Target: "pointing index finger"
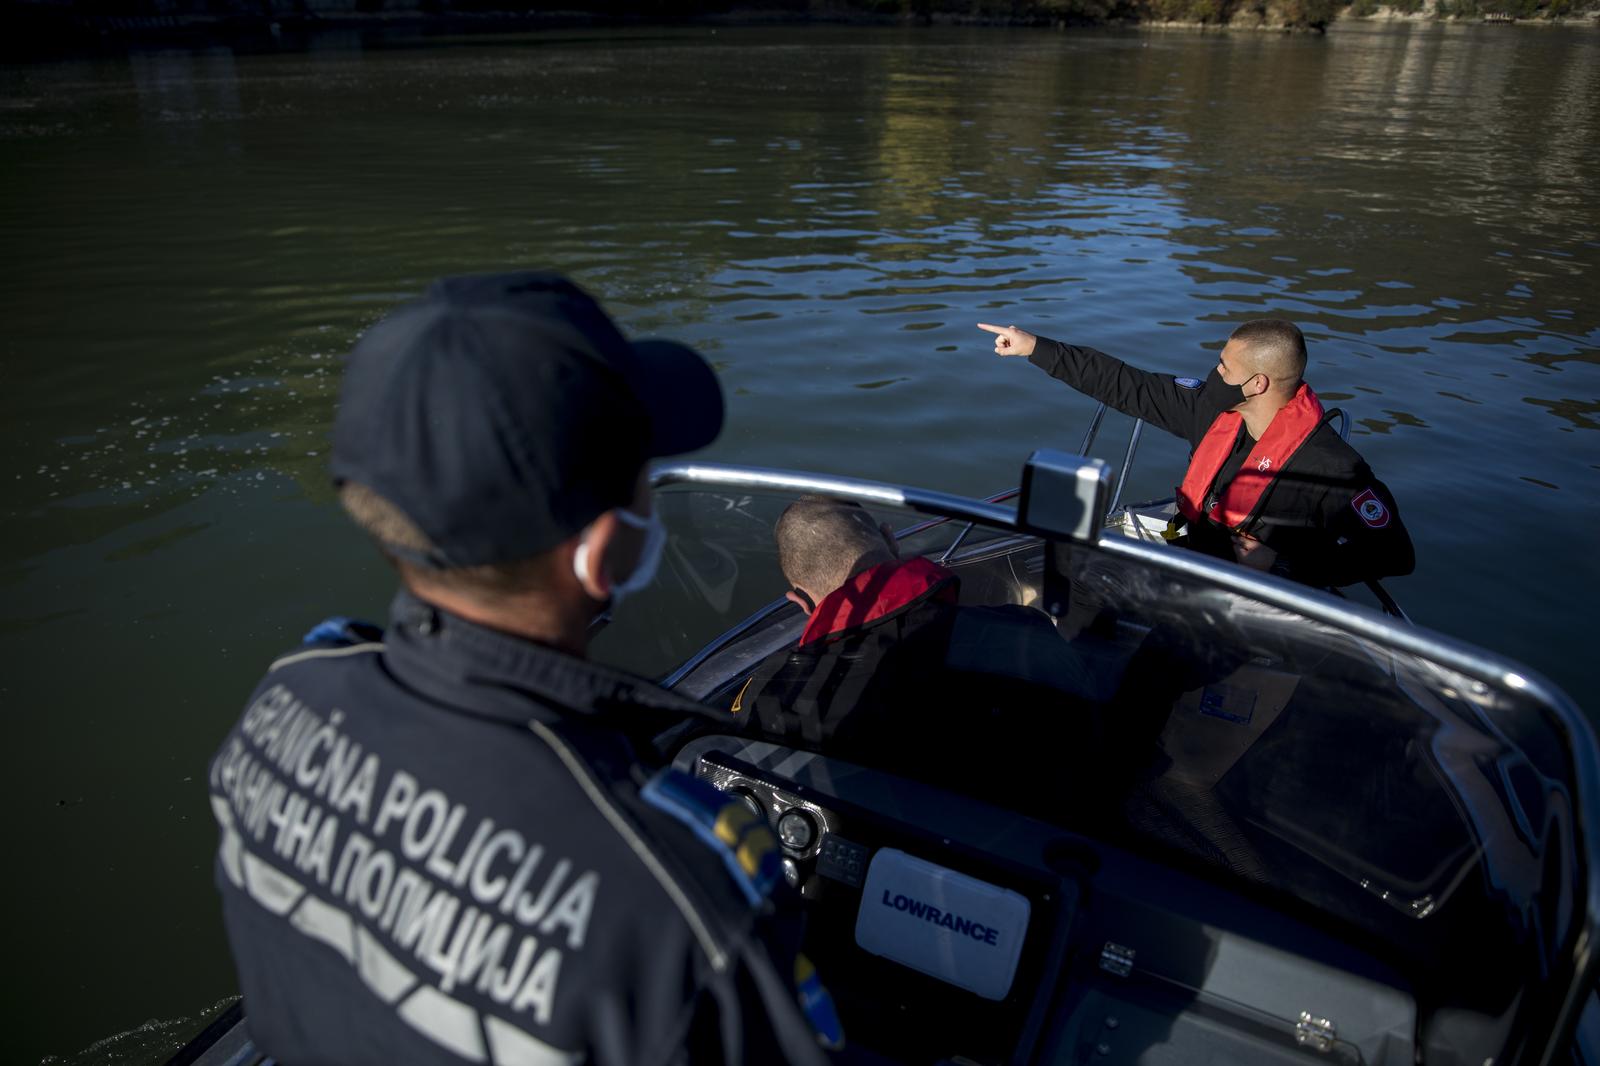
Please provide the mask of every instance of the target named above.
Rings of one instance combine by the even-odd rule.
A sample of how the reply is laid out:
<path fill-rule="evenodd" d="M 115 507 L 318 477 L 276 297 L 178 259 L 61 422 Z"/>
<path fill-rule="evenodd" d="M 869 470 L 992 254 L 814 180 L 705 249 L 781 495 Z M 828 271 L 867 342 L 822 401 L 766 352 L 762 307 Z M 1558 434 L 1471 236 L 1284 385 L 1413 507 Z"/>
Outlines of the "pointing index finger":
<path fill-rule="evenodd" d="M 1008 332 L 1008 328 L 984 323 L 977 323 L 978 328 L 992 333 L 1001 334 Z"/>

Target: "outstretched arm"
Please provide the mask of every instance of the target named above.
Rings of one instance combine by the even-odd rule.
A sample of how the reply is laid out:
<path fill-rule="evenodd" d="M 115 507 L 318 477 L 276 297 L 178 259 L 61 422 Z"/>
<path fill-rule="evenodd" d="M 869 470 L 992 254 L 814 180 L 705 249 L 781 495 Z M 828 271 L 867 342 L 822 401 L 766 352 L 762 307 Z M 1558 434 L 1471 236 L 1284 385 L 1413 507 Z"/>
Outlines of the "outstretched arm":
<path fill-rule="evenodd" d="M 1037 336 L 1015 327 L 978 323 L 978 328 L 994 334 L 995 354 L 1027 356 L 1033 364 L 1072 387 L 1128 415 L 1139 418 L 1194 443 L 1198 440 L 1218 412 L 1200 408 L 1198 382 L 1184 386 L 1174 376 L 1143 371 L 1094 349 L 1071 345 Z"/>

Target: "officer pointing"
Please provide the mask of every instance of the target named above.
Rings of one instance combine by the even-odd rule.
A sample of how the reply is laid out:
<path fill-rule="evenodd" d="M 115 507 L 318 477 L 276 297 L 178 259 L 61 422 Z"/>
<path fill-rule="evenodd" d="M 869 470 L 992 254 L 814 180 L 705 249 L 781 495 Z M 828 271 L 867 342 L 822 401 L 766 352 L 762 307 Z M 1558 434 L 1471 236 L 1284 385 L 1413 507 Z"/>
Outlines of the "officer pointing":
<path fill-rule="evenodd" d="M 1096 350 L 1039 337 L 1015 327 L 979 323 L 977 327 L 994 335 L 996 355 L 1025 357 L 1052 376 L 1130 416 L 1141 418 L 1188 441 L 1193 451 L 1177 496 L 1188 547 L 1317 586 L 1336 587 L 1413 571 L 1414 551 L 1389 490 L 1332 427 L 1315 393 L 1303 379 L 1308 354 L 1301 330 L 1283 319 L 1248 321 L 1234 330 L 1206 379 L 1181 378 L 1139 370 Z"/>
<path fill-rule="evenodd" d="M 650 581 L 666 535 L 647 495 L 645 461 L 707 446 L 720 431 L 724 406 L 713 372 L 698 354 L 671 341 L 627 341 L 592 299 L 560 275 L 523 273 L 444 279 L 368 331 L 350 355 L 334 429 L 333 474 L 343 506 L 396 569 L 400 582 L 387 629 L 330 619 L 271 667 L 210 766 L 211 805 L 222 834 L 216 873 L 252 1037 L 277 1062 L 562 1064 L 573 1063 L 816 1061 L 841 1037 L 826 993 L 779 927 L 768 895 L 781 880 L 776 845 L 765 825 L 705 784 L 654 764 L 649 738 L 704 709 L 639 678 L 585 660 L 588 623 Z"/>

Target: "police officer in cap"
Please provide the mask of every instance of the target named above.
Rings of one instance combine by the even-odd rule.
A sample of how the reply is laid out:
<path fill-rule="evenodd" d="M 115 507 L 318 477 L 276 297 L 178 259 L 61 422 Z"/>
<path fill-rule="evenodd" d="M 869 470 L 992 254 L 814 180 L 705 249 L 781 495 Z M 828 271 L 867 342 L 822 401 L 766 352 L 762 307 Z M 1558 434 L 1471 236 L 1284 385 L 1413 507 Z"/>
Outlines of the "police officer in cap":
<path fill-rule="evenodd" d="M 395 565 L 402 583 L 386 630 L 334 618 L 270 667 L 210 767 L 211 804 L 222 833 L 216 872 L 251 1031 L 260 1049 L 281 1062 L 525 1064 L 816 1060 L 841 1038 L 832 1006 L 768 898 L 782 875 L 770 831 L 738 803 L 653 761 L 648 738 L 704 709 L 639 678 L 584 659 L 589 622 L 651 579 L 665 537 L 646 492 L 645 461 L 707 446 L 722 427 L 722 397 L 711 368 L 691 349 L 665 341 L 628 342 L 589 296 L 559 275 L 523 273 L 446 279 L 372 328 L 351 353 L 334 430 L 333 473 L 345 508 Z"/>

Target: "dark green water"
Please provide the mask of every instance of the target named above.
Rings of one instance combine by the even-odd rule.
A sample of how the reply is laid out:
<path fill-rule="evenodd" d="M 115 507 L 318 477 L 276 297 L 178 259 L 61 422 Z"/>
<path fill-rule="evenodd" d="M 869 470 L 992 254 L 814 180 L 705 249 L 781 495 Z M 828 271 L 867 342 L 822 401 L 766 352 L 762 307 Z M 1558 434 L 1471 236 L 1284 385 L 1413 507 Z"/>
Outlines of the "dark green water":
<path fill-rule="evenodd" d="M 1391 586 L 1420 622 L 1524 660 L 1600 712 L 1592 633 L 1600 504 L 1600 32 L 1500 27 L 1358 26 L 1325 37 L 773 28 L 372 43 L 346 36 L 291 55 L 175 51 L 0 71 L 0 277 L 5 295 L 0 394 L 5 549 L 0 561 L 5 800 L 17 817 L 10 842 L 8 1060 L 123 1061 L 161 1043 L 161 1026 L 82 1051 L 148 1020 L 191 1019 L 233 990 L 210 882 L 215 835 L 202 791 L 206 760 L 266 662 L 326 613 L 382 615 L 390 579 L 334 510 L 323 467 L 340 360 L 358 331 L 438 274 L 515 266 L 557 266 L 591 287 L 629 328 L 693 341 L 717 362 L 732 413 L 712 458 L 882 477 L 975 494 L 1010 486 L 1032 447 L 1075 446 L 1092 405 L 1018 360 L 998 361 L 973 321 L 1013 322 L 1170 371 L 1203 374 L 1233 322 L 1270 313 L 1298 319 L 1312 340 L 1312 384 L 1354 412 L 1356 444 L 1395 491 L 1419 549 L 1418 573 Z M 1166 493 L 1183 461 L 1178 442 L 1148 439 L 1133 496 Z"/>

